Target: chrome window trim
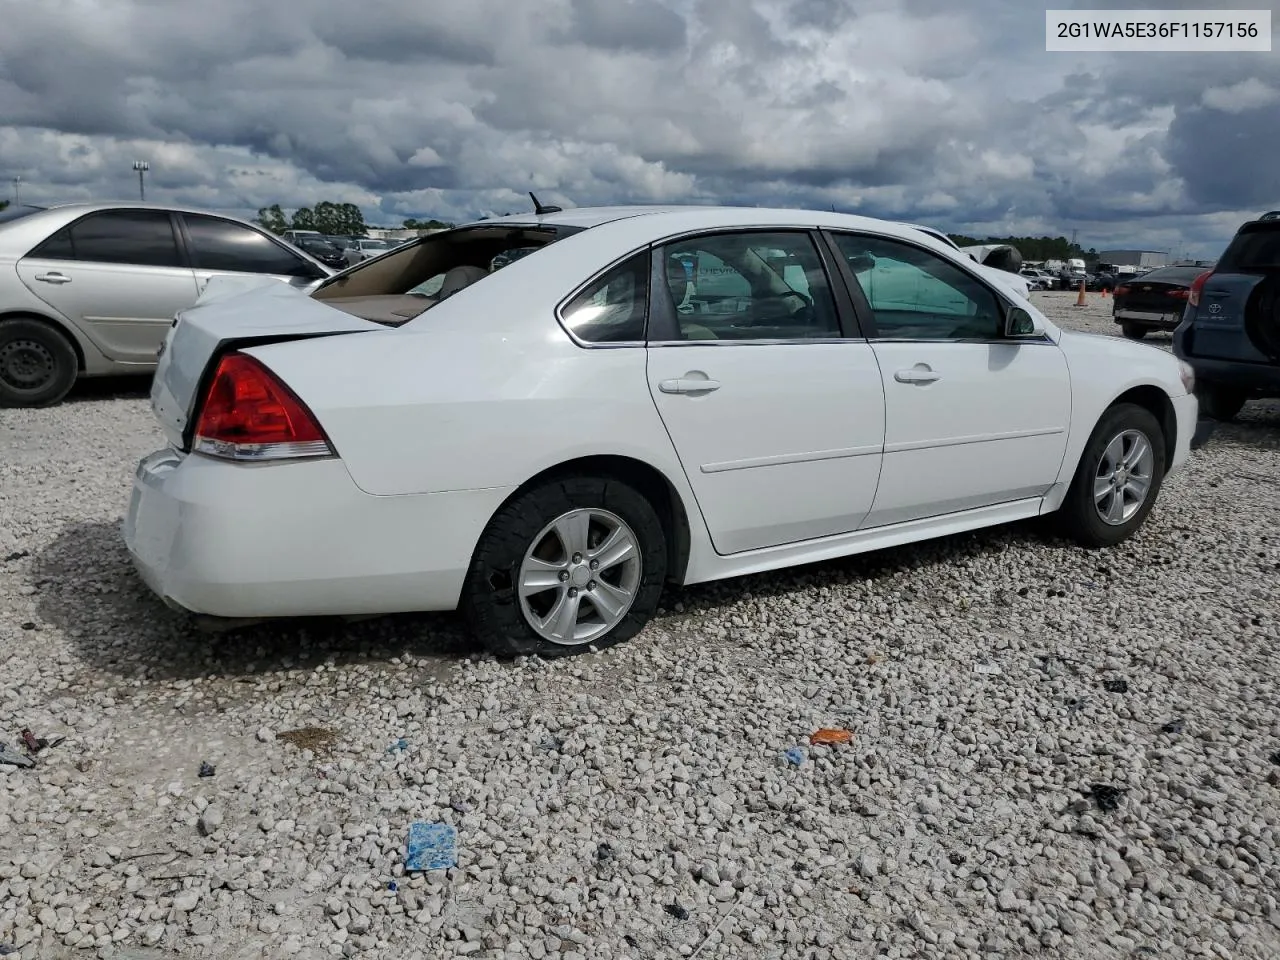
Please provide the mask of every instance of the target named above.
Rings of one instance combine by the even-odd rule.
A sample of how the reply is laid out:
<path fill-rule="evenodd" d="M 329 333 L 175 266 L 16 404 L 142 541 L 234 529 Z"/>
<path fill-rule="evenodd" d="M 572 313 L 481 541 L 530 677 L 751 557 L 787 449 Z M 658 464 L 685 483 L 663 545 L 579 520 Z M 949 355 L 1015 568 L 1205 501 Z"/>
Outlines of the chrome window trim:
<path fill-rule="evenodd" d="M 584 340 L 575 334 L 569 326 L 564 317 L 564 310 L 570 303 L 610 272 L 642 253 L 648 253 L 651 267 L 653 244 L 645 244 L 616 259 L 581 283 L 557 303 L 553 312 L 559 326 L 575 345 L 583 349 L 614 349 L 646 346 L 647 341 L 615 341 L 607 343 L 598 343 Z M 647 333 L 649 315 L 648 284 L 645 284 L 645 328 Z"/>

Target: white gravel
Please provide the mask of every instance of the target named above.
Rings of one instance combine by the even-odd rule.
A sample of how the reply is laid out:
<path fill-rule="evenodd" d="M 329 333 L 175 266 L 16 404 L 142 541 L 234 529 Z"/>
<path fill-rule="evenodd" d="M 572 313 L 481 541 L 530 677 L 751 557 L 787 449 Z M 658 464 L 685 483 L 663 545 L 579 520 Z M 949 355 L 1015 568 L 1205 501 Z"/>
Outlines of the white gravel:
<path fill-rule="evenodd" d="M 141 389 L 115 396 L 112 386 L 83 390 L 57 409 L 0 412 L 0 740 L 16 746 L 21 728 L 64 743 L 44 750 L 34 770 L 0 766 L 0 944 L 21 956 L 391 958 L 804 957 L 1186 957 L 1260 958 L 1280 955 L 1280 691 L 1274 661 L 1280 630 L 1280 406 L 1254 403 L 1168 486 L 1139 537 L 1109 552 L 1082 552 L 1026 525 L 678 592 L 646 633 L 614 651 L 555 663 L 500 664 L 476 654 L 453 616 L 392 617 L 349 626 L 299 624 L 210 639 L 153 600 L 130 571 L 117 533 L 135 460 L 160 444 Z M 400 864 L 408 823 L 419 818 L 458 826 L 459 868 L 406 878 Z M 1067 325 L 1114 332 L 1101 297 L 1074 309 L 1074 294 L 1037 294 Z M 849 746 L 809 747 L 808 735 L 821 726 L 853 730 Z"/>

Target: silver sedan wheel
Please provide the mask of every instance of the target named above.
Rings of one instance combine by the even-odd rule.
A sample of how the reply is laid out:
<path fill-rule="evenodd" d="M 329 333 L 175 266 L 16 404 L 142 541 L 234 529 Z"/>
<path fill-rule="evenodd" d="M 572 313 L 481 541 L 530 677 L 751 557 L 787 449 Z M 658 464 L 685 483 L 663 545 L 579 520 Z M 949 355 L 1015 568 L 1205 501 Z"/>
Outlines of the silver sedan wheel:
<path fill-rule="evenodd" d="M 642 558 L 638 539 L 629 526 L 618 516 L 601 508 L 572 509 L 545 526 L 535 537 L 519 568 L 518 585 L 521 609 L 527 623 L 541 637 L 558 645 L 584 645 L 608 633 L 623 620 L 634 602 L 642 577 Z"/>
<path fill-rule="evenodd" d="M 1154 457 L 1152 446 L 1147 436 L 1139 430 L 1129 429 L 1117 435 L 1105 447 L 1099 461 L 1094 483 L 1094 500 L 1098 515 L 1107 525 L 1118 526 L 1130 520 L 1140 509 L 1148 496 L 1153 479 Z"/>

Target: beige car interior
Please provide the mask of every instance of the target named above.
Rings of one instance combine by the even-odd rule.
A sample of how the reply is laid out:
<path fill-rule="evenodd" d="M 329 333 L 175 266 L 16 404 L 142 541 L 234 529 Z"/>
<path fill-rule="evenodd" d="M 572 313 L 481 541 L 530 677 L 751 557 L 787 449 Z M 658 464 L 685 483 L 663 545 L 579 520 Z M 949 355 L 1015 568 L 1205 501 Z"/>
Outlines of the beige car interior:
<path fill-rule="evenodd" d="M 370 321 L 393 326 L 403 324 L 494 272 L 496 258 L 509 251 L 546 245 L 557 239 L 557 233 L 535 227 L 482 225 L 429 236 L 340 276 L 321 286 L 312 296 L 335 308 Z"/>

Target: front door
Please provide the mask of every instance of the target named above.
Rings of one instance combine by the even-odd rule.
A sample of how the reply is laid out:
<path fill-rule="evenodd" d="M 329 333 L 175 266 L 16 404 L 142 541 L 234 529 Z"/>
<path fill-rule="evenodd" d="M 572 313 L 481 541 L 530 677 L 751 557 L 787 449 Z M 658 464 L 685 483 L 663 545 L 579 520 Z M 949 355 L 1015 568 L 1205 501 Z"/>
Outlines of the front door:
<path fill-rule="evenodd" d="M 212 216 L 184 213 L 182 217 L 197 282 L 201 290 L 211 277 L 224 275 L 239 276 L 267 275 L 300 288 L 306 288 L 328 275 L 283 242 L 242 224 Z"/>
<path fill-rule="evenodd" d="M 192 305 L 198 294 L 192 270 L 183 263 L 169 212 L 143 209 L 119 209 L 90 214 L 52 235 L 17 264 L 18 274 L 29 289 L 82 330 L 108 358 L 120 362 L 154 365 L 157 351 L 177 311 Z"/>
<path fill-rule="evenodd" d="M 939 255 L 904 241 L 857 234 L 834 234 L 835 244 L 850 266 L 875 325 L 868 333 L 881 371 L 886 403 L 886 429 L 883 468 L 875 502 L 863 526 L 874 527 L 1042 496 L 1055 482 L 1064 456 L 1071 409 L 1070 382 L 1065 360 L 1057 345 L 1048 340 L 1016 341 L 1002 338 L 1004 304 L 980 278 Z"/>
<path fill-rule="evenodd" d="M 882 386 L 872 348 L 841 325 L 826 264 L 809 232 L 774 230 L 705 235 L 669 244 L 655 254 L 668 269 L 650 322 L 647 371 L 651 395 L 672 440 L 718 553 L 731 554 L 855 531 L 871 508 L 879 476 L 885 412 Z"/>

